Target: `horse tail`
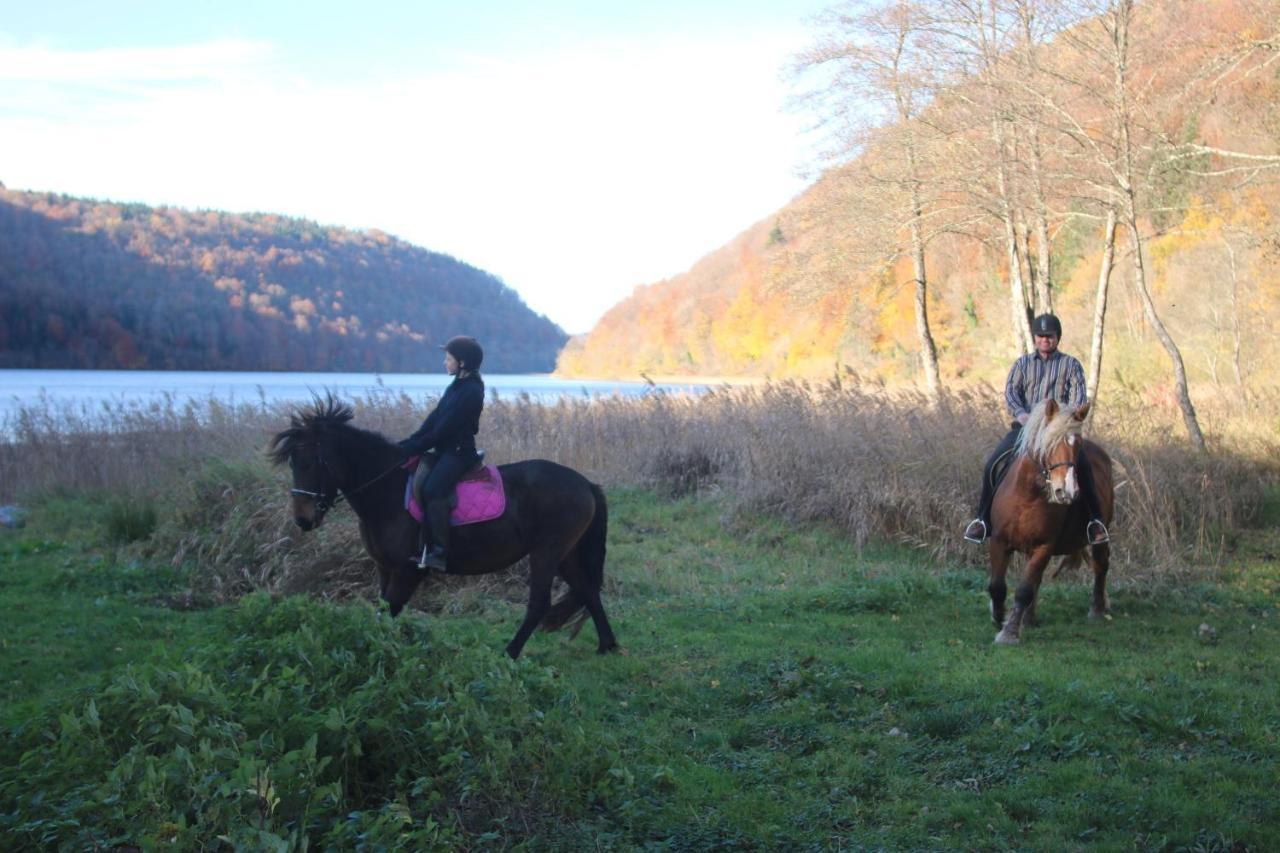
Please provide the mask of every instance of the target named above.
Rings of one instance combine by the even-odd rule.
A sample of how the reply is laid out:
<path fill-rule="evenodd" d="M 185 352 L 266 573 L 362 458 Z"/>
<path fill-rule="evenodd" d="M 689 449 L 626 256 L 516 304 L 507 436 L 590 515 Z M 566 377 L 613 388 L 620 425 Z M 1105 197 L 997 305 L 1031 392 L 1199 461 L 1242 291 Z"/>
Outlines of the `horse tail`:
<path fill-rule="evenodd" d="M 575 546 L 575 554 L 587 582 L 594 591 L 599 592 L 603 585 L 603 580 L 608 522 L 608 511 L 606 498 L 601 488 L 592 482 L 591 489 L 596 506 L 595 512 L 587 529 Z M 555 631 L 576 620 L 571 637 L 576 635 L 588 617 L 585 601 L 571 589 L 553 604 L 541 622 L 541 628 L 545 631 Z"/>
<path fill-rule="evenodd" d="M 588 579 L 597 592 L 603 588 L 604 566 L 607 548 L 608 509 L 606 498 L 602 489 L 593 482 L 591 488 L 596 504 L 596 511 L 591 523 L 579 544 Z"/>

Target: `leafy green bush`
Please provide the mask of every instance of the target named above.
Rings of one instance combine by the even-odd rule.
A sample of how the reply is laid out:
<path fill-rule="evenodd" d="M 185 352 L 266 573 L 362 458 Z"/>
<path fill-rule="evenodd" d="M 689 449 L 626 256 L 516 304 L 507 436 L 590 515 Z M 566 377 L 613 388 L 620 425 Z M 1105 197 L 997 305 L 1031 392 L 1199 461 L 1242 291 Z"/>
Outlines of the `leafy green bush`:
<path fill-rule="evenodd" d="M 419 620 L 380 620 L 368 607 L 337 607 L 299 598 L 278 600 L 259 594 L 247 597 L 232 611 L 229 640 L 205 647 L 181 668 L 131 667 L 94 694 L 79 711 L 46 713 L 8 734 L 0 751 L 0 831 L 21 846 L 39 847 L 175 846 L 189 850 L 217 839 L 249 849 L 388 847 L 441 850 L 503 829 L 518 818 L 522 835 L 592 799 L 623 797 L 610 744 L 587 740 L 580 723 L 578 698 L 550 670 L 482 648 L 444 647 Z"/>

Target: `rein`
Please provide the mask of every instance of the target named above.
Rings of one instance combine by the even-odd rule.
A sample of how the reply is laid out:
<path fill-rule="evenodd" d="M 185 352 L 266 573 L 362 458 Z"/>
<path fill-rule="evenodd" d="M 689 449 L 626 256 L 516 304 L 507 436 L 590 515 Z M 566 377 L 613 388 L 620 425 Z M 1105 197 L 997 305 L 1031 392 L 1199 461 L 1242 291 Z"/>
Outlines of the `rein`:
<path fill-rule="evenodd" d="M 290 495 L 311 498 L 316 504 L 316 508 L 320 513 L 324 513 L 346 500 L 351 496 L 359 493 L 402 466 L 403 462 L 397 462 L 388 468 L 354 489 L 343 490 L 339 487 L 335 495 L 330 496 L 325 494 L 325 477 L 322 476 L 321 491 L 317 492 L 296 488 L 290 489 Z M 320 451 L 318 442 L 308 442 L 317 445 L 317 458 L 325 475 L 329 475 L 330 469 Z"/>

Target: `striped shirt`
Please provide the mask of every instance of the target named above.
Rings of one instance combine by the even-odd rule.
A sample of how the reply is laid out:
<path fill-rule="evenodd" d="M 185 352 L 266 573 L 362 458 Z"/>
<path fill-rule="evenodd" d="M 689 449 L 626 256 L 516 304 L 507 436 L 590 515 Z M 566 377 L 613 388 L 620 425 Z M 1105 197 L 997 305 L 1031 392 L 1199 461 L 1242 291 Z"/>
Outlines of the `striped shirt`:
<path fill-rule="evenodd" d="M 1083 368 L 1076 358 L 1055 350 L 1049 358 L 1041 358 L 1034 352 L 1020 357 L 1011 368 L 1006 384 L 1005 399 L 1009 413 L 1015 419 L 1030 412 L 1034 405 L 1052 396 L 1060 405 L 1076 407 L 1086 400 L 1086 384 Z"/>

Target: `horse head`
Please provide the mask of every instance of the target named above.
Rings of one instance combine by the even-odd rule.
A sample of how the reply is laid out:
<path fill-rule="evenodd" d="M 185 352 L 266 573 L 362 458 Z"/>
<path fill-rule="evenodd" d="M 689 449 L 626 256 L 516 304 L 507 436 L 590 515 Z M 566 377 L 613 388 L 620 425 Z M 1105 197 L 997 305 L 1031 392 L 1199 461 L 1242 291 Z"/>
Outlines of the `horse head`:
<path fill-rule="evenodd" d="M 1019 442 L 1019 452 L 1028 456 L 1038 468 L 1047 501 L 1054 504 L 1070 504 L 1078 497 L 1079 489 L 1076 474 L 1076 466 L 1083 442 L 1082 429 L 1091 404 L 1088 400 L 1074 409 L 1063 409 L 1052 399 L 1048 399 L 1034 409 L 1023 429 Z"/>
<path fill-rule="evenodd" d="M 290 415 L 290 427 L 276 434 L 270 442 L 268 456 L 277 464 L 288 463 L 292 471 L 293 487 L 290 492 L 294 521 L 304 532 L 319 527 L 329 509 L 340 500 L 340 490 L 348 486 L 349 476 L 345 455 L 339 451 L 339 441 L 343 427 L 353 418 L 352 408 L 329 395 L 323 400 L 317 398 L 311 408 Z"/>

